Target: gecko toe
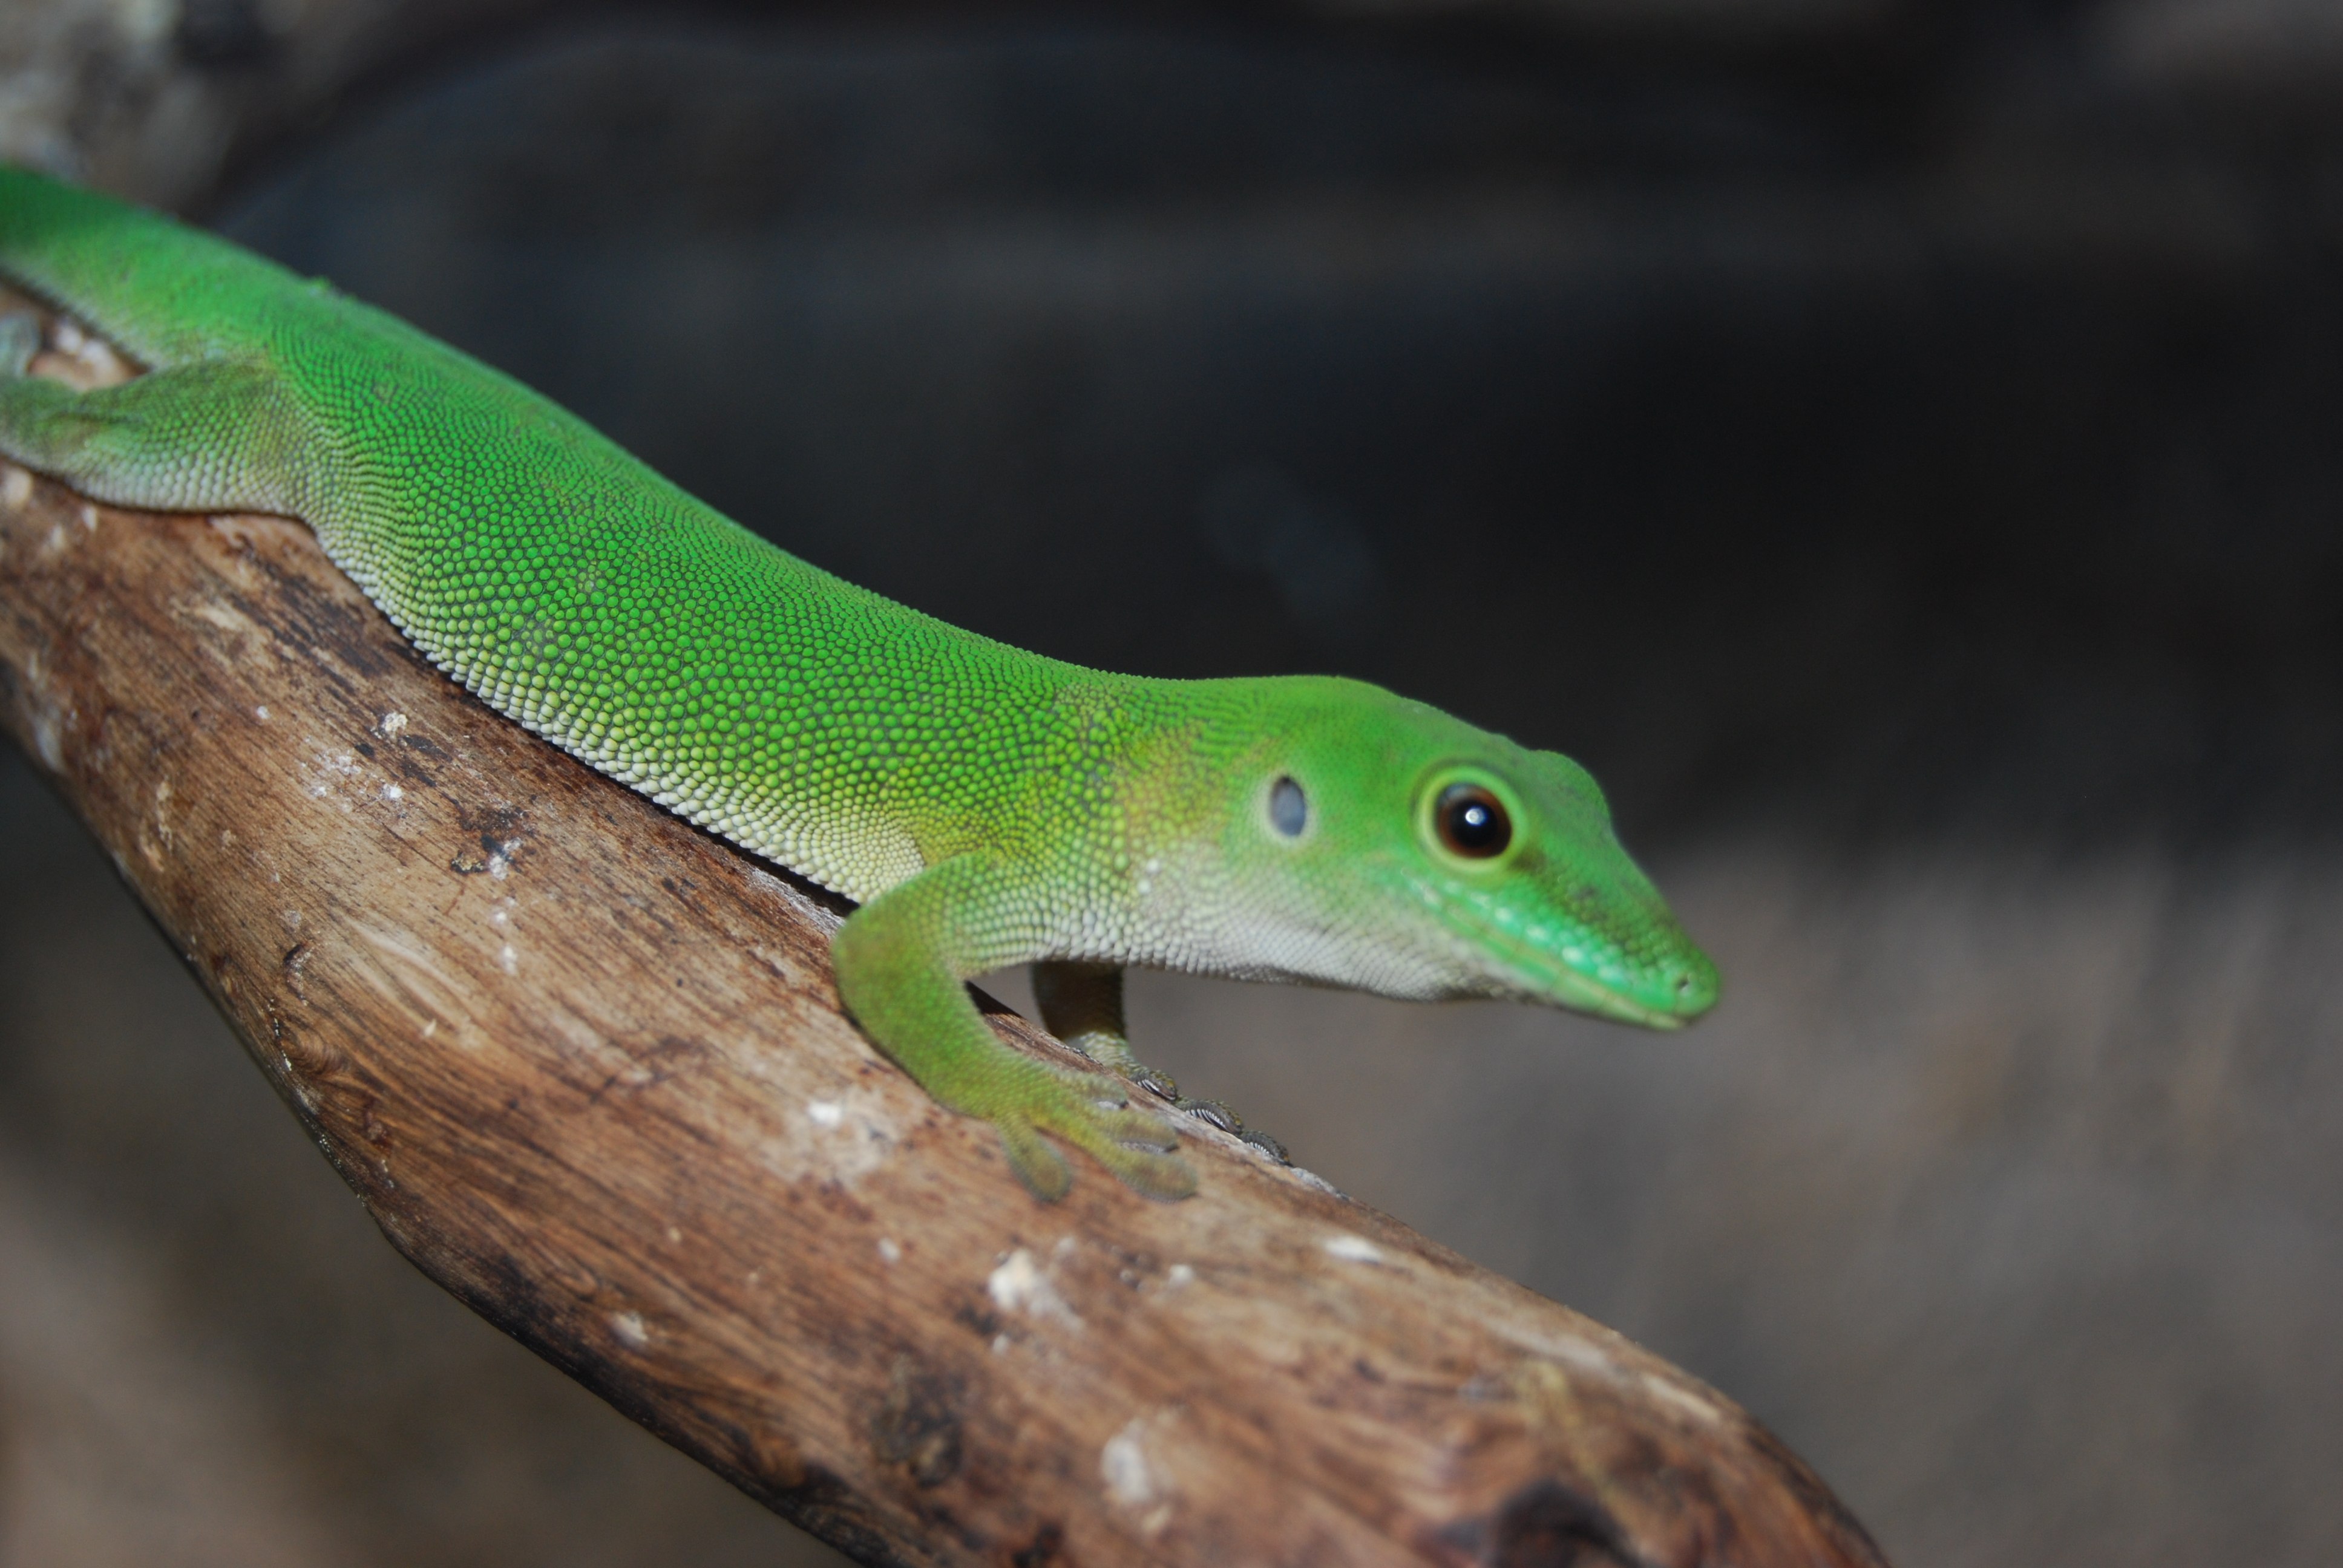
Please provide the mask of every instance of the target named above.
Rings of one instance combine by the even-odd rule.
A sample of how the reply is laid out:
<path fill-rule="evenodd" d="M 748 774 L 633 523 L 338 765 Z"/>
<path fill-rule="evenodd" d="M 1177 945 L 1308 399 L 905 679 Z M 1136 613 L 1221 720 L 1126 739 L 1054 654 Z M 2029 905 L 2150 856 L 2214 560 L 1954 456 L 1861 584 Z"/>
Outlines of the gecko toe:
<path fill-rule="evenodd" d="M 1071 1185 L 1071 1175 L 1065 1161 L 1031 1124 L 1021 1119 L 1004 1118 L 996 1122 L 1011 1168 L 1033 1197 L 1044 1202 L 1052 1202 L 1063 1197 Z"/>
<path fill-rule="evenodd" d="M 1172 1202 L 1192 1196 L 1197 1189 L 1197 1179 L 1184 1160 L 1174 1154 L 1144 1151 L 1121 1147 L 1111 1154 L 1101 1156 L 1101 1162 L 1124 1183 L 1147 1198 Z"/>
<path fill-rule="evenodd" d="M 1181 1098 L 1178 1084 L 1168 1075 L 1155 1069 L 1141 1065 L 1135 1066 L 1130 1074 L 1131 1081 L 1160 1099 L 1177 1104 Z"/>
<path fill-rule="evenodd" d="M 1162 1151 L 1175 1149 L 1178 1144 L 1177 1133 L 1160 1118 L 1141 1111 L 1124 1109 L 1100 1114 L 1092 1123 L 1100 1134 L 1117 1144 Z"/>
<path fill-rule="evenodd" d="M 1248 1129 L 1241 1134 L 1242 1141 L 1257 1148 L 1278 1164 L 1290 1167 L 1292 1162 L 1286 1148 L 1279 1140 L 1257 1130 Z"/>
<path fill-rule="evenodd" d="M 1222 1101 L 1189 1099 L 1178 1101 L 1178 1109 L 1223 1131 L 1237 1135 L 1242 1135 L 1244 1125 L 1242 1117 Z"/>
<path fill-rule="evenodd" d="M 1254 1146 L 1282 1165 L 1292 1164 L 1288 1151 L 1280 1141 L 1264 1132 L 1247 1127 L 1241 1116 L 1223 1102 L 1200 1100 L 1184 1100 L 1178 1102 L 1180 1110 Z"/>

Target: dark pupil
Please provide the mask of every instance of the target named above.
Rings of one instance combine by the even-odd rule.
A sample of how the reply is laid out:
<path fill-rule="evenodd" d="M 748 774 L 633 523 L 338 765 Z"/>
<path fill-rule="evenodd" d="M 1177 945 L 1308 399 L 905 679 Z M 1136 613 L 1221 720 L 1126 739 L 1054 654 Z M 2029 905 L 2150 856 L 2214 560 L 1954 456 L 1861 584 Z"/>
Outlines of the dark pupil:
<path fill-rule="evenodd" d="M 1436 810 L 1443 839 L 1452 850 L 1469 857 L 1487 859 L 1503 851 L 1510 840 L 1510 823 L 1501 805 L 1489 792 L 1476 786 L 1463 784 L 1452 786 L 1443 793 Z"/>

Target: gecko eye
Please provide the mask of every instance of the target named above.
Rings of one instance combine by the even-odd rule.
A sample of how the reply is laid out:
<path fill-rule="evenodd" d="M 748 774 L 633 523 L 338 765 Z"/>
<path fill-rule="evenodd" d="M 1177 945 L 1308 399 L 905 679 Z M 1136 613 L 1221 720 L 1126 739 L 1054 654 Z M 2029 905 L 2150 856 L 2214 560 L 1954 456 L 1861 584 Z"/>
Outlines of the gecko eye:
<path fill-rule="evenodd" d="M 1306 797 L 1298 783 L 1290 777 L 1280 777 L 1273 785 L 1269 798 L 1269 814 L 1272 826 L 1282 835 L 1288 838 L 1299 837 L 1307 824 L 1308 811 Z"/>
<path fill-rule="evenodd" d="M 1486 859 L 1503 853 L 1512 839 L 1512 825 L 1503 806 L 1490 790 L 1471 783 L 1456 783 L 1443 790 L 1434 806 L 1433 819 L 1442 843 L 1452 852 L 1465 859 Z"/>

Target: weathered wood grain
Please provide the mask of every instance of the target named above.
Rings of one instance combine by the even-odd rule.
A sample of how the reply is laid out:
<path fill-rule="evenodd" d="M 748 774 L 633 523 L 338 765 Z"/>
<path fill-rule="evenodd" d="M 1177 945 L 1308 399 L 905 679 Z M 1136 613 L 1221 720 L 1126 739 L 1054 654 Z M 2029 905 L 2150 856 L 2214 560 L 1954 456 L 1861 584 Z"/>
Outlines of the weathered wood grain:
<path fill-rule="evenodd" d="M 19 469 L 0 468 L 0 718 L 82 816 L 390 1241 L 433 1279 L 645 1425 L 822 1537 L 873 1563 L 1871 1564 L 1877 1553 L 1808 1469 L 1728 1401 L 1615 1335 L 1198 1124 L 1184 1129 L 1203 1190 L 1187 1203 L 1150 1204 L 1080 1161 L 1071 1199 L 1041 1207 L 1008 1175 L 989 1127 L 940 1111 L 839 1014 L 826 953 L 840 906 L 600 778 L 470 699 L 417 657 L 292 522 L 138 514 L 93 506 Z M 1001 1016 L 1012 1039 L 1054 1050 L 1035 1030 Z"/>

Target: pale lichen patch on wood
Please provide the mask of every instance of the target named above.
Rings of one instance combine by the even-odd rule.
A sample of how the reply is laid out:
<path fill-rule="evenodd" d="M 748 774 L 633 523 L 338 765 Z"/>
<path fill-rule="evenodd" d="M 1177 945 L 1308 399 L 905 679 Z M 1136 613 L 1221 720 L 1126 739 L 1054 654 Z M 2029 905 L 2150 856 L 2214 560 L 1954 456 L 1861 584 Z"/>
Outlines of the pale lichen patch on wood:
<path fill-rule="evenodd" d="M 1321 1248 L 1327 1255 L 1342 1261 L 1375 1266 L 1389 1266 L 1390 1261 L 1383 1250 L 1366 1238 L 1344 1231 L 1322 1240 Z"/>
<path fill-rule="evenodd" d="M 837 1091 L 806 1099 L 757 1145 L 765 1169 L 788 1182 L 810 1181 L 835 1182 L 848 1189 L 887 1164 L 900 1141 L 899 1123 L 886 1097 L 841 1084 Z"/>
<path fill-rule="evenodd" d="M 1172 1522 L 1176 1509 L 1169 1479 L 1159 1458 L 1151 1451 L 1179 1413 L 1167 1408 L 1134 1417 L 1101 1446 L 1098 1472 L 1109 1503 L 1130 1517 L 1143 1537 L 1158 1537 Z"/>
<path fill-rule="evenodd" d="M 1066 1302 L 1029 1250 L 1018 1247 L 1002 1259 L 986 1278 L 987 1293 L 1001 1310 L 1080 1330 L 1083 1321 Z"/>
<path fill-rule="evenodd" d="M 174 833 L 169 816 L 172 788 L 168 776 L 156 779 L 153 792 L 151 810 L 142 821 L 136 838 L 139 851 L 152 868 L 162 869 L 171 847 Z"/>

